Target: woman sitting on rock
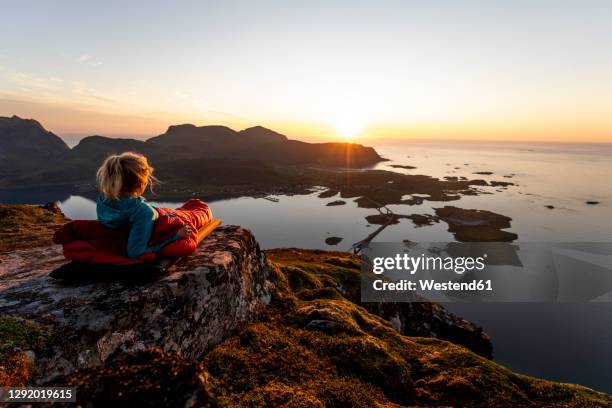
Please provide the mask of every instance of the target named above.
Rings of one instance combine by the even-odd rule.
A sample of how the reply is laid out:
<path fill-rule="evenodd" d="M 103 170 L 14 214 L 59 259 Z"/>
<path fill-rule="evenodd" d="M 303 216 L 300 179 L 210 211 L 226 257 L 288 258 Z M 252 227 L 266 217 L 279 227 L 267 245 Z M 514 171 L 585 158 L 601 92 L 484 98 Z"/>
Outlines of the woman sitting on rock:
<path fill-rule="evenodd" d="M 191 199 L 178 209 L 156 208 L 147 203 L 142 196 L 148 187 L 152 189 L 152 185 L 157 181 L 153 175 L 153 168 L 149 164 L 147 158 L 142 155 L 131 152 L 126 152 L 119 155 L 112 155 L 107 158 L 97 172 L 97 176 L 100 192 L 97 202 L 97 218 L 107 228 L 128 230 L 127 249 L 127 257 L 132 258 L 138 258 L 148 253 L 156 253 L 173 242 L 185 239 L 190 240 L 197 235 L 197 230 L 203 226 L 212 219 L 212 213 L 209 207 L 199 199 Z M 160 217 L 178 219 L 178 229 L 162 241 L 152 239 L 156 222 Z"/>

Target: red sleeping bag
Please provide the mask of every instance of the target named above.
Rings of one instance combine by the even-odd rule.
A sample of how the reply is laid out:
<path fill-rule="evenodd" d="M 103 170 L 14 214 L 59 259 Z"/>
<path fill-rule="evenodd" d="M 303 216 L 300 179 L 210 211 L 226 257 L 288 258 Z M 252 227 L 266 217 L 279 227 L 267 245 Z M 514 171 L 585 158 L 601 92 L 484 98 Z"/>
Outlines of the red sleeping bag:
<path fill-rule="evenodd" d="M 198 244 L 198 231 L 212 220 L 212 212 L 206 203 L 198 199 L 191 198 L 179 209 L 157 208 L 158 214 L 149 244 L 154 245 L 172 237 L 184 225 L 190 225 L 192 234 L 187 238 L 175 241 L 165 246 L 157 253 L 146 253 L 135 259 L 127 257 L 127 247 L 128 231 L 108 228 L 96 220 L 83 220 L 71 221 L 58 230 L 53 237 L 54 243 L 63 245 L 63 253 L 66 258 L 73 261 L 100 264 L 127 265 L 140 263 L 154 260 L 158 257 L 179 257 L 188 255 L 194 252 Z"/>

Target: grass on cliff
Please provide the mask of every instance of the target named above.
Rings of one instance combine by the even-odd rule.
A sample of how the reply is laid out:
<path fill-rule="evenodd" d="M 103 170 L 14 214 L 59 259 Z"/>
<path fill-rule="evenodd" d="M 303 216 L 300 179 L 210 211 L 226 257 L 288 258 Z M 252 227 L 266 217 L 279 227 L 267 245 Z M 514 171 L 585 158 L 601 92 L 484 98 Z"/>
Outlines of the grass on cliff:
<path fill-rule="evenodd" d="M 51 237 L 56 230 L 67 221 L 60 209 L 55 204 L 50 204 L 42 206 L 28 205 L 22 205 L 0 204 L 0 253 L 19 249 L 51 244 Z"/>
<path fill-rule="evenodd" d="M 46 336 L 43 330 L 34 323 L 27 320 L 7 315 L 0 315 L 0 386 L 21 386 L 26 385 L 30 377 L 32 367 L 31 362 L 25 351 L 35 352 L 43 348 L 46 342 Z"/>
<path fill-rule="evenodd" d="M 555 406 L 559 407 L 612 406 L 612 397 L 580 386 L 556 383 L 517 374 L 460 346 L 441 340 L 402 336 L 386 321 L 347 299 L 347 289 L 359 273 L 359 260 L 343 253 L 287 249 L 267 252 L 276 288 L 272 302 L 262 321 L 247 326 L 205 355 L 204 363 L 211 376 L 210 381 L 220 403 L 227 406 L 358 407 L 412 405 L 431 406 Z"/>

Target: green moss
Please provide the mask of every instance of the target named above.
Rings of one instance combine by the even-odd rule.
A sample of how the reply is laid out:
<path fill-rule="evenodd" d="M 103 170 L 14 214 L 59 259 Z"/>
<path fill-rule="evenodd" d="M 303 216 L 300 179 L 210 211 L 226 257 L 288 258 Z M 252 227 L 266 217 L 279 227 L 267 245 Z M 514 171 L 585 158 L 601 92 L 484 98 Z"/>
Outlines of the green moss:
<path fill-rule="evenodd" d="M 377 402 L 385 402 L 386 398 L 380 390 L 370 384 L 352 376 L 343 375 L 332 362 L 305 344 L 307 331 L 288 327 L 284 327 L 271 323 L 257 323 L 248 327 L 238 336 L 232 337 L 206 355 L 205 363 L 211 376 L 211 381 L 222 405 L 231 406 L 294 406 L 309 406 L 366 407 L 373 406 Z"/>
<path fill-rule="evenodd" d="M 402 336 L 386 321 L 349 300 L 354 294 L 356 276 L 358 281 L 359 266 L 355 257 L 342 253 L 288 249 L 267 252 L 276 289 L 264 321 L 247 326 L 207 354 L 204 361 L 222 405 L 235 406 L 394 406 L 400 405 L 455 406 L 498 406 L 551 405 L 568 407 L 597 406 L 612 406 L 612 397 L 575 385 L 561 384 L 520 375 L 464 348 L 442 340 Z"/>
<path fill-rule="evenodd" d="M 299 293 L 298 296 L 301 300 L 328 299 L 333 299 L 338 300 L 343 299 L 342 295 L 334 288 L 324 287 L 325 288 L 320 288 L 309 290 L 304 290 Z"/>
<path fill-rule="evenodd" d="M 334 289 L 343 296 L 355 301 L 359 297 L 360 279 L 360 261 L 358 257 L 340 252 L 331 252 L 315 250 L 287 249 L 266 251 L 267 255 L 272 261 L 273 267 L 290 283 L 290 287 L 282 289 L 298 297 L 309 296 L 310 291 L 319 290 L 321 294 L 328 293 L 325 289 Z"/>
<path fill-rule="evenodd" d="M 310 272 L 301 268 L 296 268 L 289 266 L 285 272 L 288 278 L 291 289 L 295 292 L 298 292 L 305 289 L 310 289 L 321 288 L 323 284 L 317 275 Z"/>
<path fill-rule="evenodd" d="M 28 350 L 40 348 L 44 343 L 44 338 L 43 331 L 33 322 L 23 319 L 7 315 L 4 315 L 0 317 L 0 359 L 6 358 L 8 354 L 12 354 L 17 350 Z"/>
<path fill-rule="evenodd" d="M 24 351 L 31 351 L 38 352 L 46 346 L 48 339 L 46 332 L 33 322 L 9 315 L 0 315 L 0 385 L 7 386 L 19 386 L 26 385 L 30 377 L 31 367 L 31 363 Z"/>

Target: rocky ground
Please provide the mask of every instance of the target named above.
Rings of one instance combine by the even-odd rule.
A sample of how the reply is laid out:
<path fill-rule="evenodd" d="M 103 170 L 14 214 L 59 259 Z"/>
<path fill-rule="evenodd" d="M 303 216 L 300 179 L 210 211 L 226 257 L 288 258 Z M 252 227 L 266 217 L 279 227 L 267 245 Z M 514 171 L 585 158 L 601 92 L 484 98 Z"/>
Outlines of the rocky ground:
<path fill-rule="evenodd" d="M 178 261 L 167 276 L 153 281 L 133 283 L 89 281 L 84 270 L 81 282 L 64 283 L 48 276 L 49 272 L 65 262 L 58 246 L 32 248 L 7 254 L 0 268 L 0 312 L 19 317 L 34 323 L 54 339 L 47 342 L 45 351 L 37 354 L 33 375 L 41 381 L 76 369 L 97 366 L 117 351 L 131 352 L 158 346 L 165 351 L 179 352 L 186 357 L 196 358 L 212 345 L 220 342 L 239 325 L 256 318 L 258 309 L 269 302 L 271 285 L 267 279 L 269 269 L 251 232 L 235 226 L 224 226 L 216 230 L 191 256 Z"/>
<path fill-rule="evenodd" d="M 561 384 L 520 375 L 490 360 L 492 349 L 489 337 L 476 326 L 431 303 L 363 304 L 359 302 L 359 259 L 347 253 L 293 249 L 260 251 L 250 232 L 228 225 L 209 237 L 197 253 L 176 264 L 166 278 L 136 286 L 112 282 L 62 285 L 45 275 L 62 261 L 58 248 L 33 241 L 33 247 L 0 252 L 0 310 L 0 384 L 5 385 L 76 385 L 80 406 L 295 406 L 299 407 L 504 406 L 596 407 L 612 405 L 612 397 L 577 385 Z M 60 360 L 64 370 L 49 374 Z M 24 207 L 24 214 L 30 214 L 33 209 Z"/>

